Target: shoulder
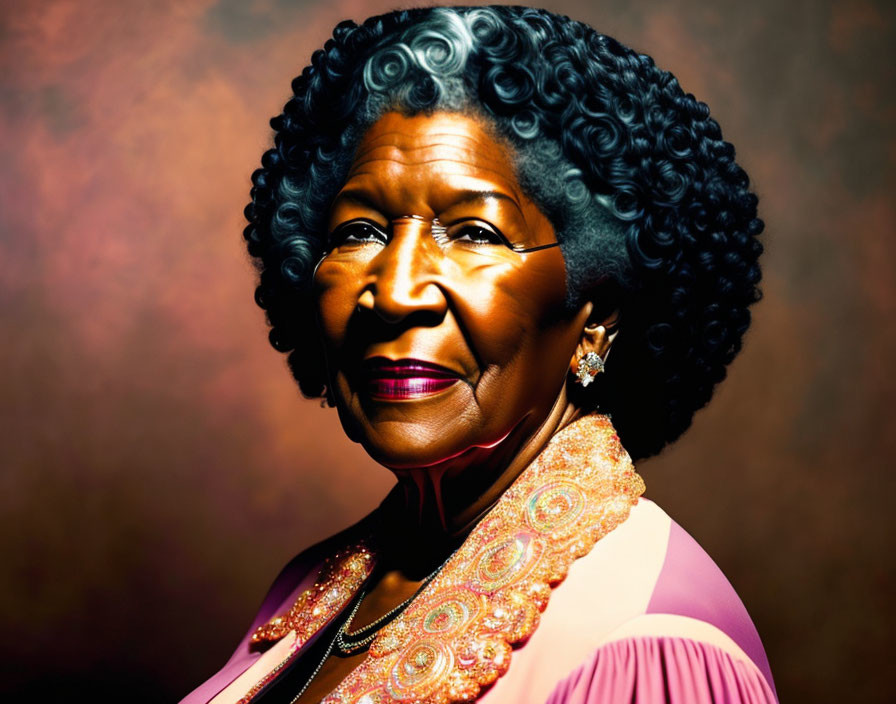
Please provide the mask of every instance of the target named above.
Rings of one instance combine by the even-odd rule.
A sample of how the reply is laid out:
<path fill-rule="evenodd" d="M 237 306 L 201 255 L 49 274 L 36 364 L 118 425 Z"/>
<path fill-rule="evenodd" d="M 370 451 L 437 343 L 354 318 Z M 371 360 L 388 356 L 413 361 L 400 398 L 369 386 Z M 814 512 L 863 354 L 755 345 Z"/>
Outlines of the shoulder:
<path fill-rule="evenodd" d="M 593 552 L 582 560 L 582 577 L 601 589 L 625 593 L 625 602 L 616 598 L 614 610 L 617 614 L 623 606 L 625 613 L 620 625 L 632 619 L 655 615 L 673 615 L 704 622 L 714 627 L 727 636 L 756 663 L 767 668 L 767 663 L 760 639 L 745 607 L 732 585 L 706 551 L 679 525 L 652 501 L 641 499 L 633 509 L 628 520 L 597 544 Z M 596 598 L 600 592 L 593 589 L 592 593 Z"/>
<path fill-rule="evenodd" d="M 641 500 L 631 516 L 631 524 L 618 533 L 616 551 L 639 555 L 640 571 L 629 564 L 629 557 L 616 563 L 622 573 L 616 580 L 630 584 L 640 603 L 630 605 L 626 620 L 600 638 L 590 654 L 557 687 L 550 702 L 618 701 L 611 691 L 622 695 L 619 701 L 629 701 L 632 696 L 643 702 L 705 702 L 714 701 L 747 702 L 776 702 L 772 677 L 762 643 L 743 603 L 726 577 L 705 550 L 658 506 L 649 500 Z M 604 688 L 597 699 L 569 697 L 570 691 L 582 696 L 584 682 Z M 647 576 L 649 582 L 633 588 Z"/>
<path fill-rule="evenodd" d="M 669 527 L 663 566 L 654 585 L 650 600 L 641 619 L 644 624 L 652 618 L 658 626 L 664 623 L 671 629 L 673 623 L 702 623 L 704 633 L 711 627 L 731 641 L 748 659 L 754 663 L 771 684 L 772 679 L 768 661 L 758 633 L 743 603 L 733 587 L 713 560 L 687 532 L 652 502 L 646 502 L 665 517 Z M 672 616 L 681 618 L 674 622 Z M 684 635 L 675 630 L 674 635 Z"/>
<path fill-rule="evenodd" d="M 639 687 L 672 686 L 666 681 L 670 676 L 685 687 L 699 687 L 700 683 L 687 678 L 692 675 L 707 685 L 710 664 L 723 680 L 749 690 L 765 687 L 771 695 L 743 701 L 775 701 L 767 661 L 756 631 L 734 589 L 704 550 L 655 503 L 641 499 L 626 521 L 596 544 L 591 553 L 574 563 L 566 580 L 555 589 L 537 630 L 525 646 L 514 653 L 510 675 L 495 685 L 495 703 L 525 692 L 540 702 L 632 701 Z M 570 693 L 584 696 L 581 688 L 587 684 L 602 694 L 595 699 L 592 691 L 587 698 L 567 698 Z M 614 686 L 629 692 L 630 696 L 608 696 Z M 652 699 L 642 690 L 638 702 L 667 701 Z M 716 700 L 738 702 L 737 698 L 720 696 Z M 672 701 L 704 701 L 696 696 Z"/>

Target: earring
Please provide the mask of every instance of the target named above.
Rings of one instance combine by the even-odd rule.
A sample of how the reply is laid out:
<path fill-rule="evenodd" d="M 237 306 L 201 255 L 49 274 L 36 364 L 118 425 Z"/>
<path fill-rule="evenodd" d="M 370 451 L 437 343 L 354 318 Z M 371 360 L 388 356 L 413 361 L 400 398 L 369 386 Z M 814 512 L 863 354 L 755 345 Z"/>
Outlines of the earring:
<path fill-rule="evenodd" d="M 578 370 L 576 375 L 579 382 L 584 388 L 593 382 L 596 375 L 605 371 L 605 364 L 602 358 L 594 352 L 590 352 L 578 358 Z"/>

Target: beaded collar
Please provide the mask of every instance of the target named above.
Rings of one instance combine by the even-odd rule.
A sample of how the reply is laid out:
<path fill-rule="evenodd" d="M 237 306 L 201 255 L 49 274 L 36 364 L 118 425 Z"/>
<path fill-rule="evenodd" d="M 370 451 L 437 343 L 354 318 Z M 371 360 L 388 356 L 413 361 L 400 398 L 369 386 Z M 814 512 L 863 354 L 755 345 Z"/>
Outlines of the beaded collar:
<path fill-rule="evenodd" d="M 557 433 L 533 463 L 523 472 L 440 571 L 402 614 L 382 629 L 371 644 L 367 657 L 321 704 L 384 704 L 391 702 L 446 704 L 475 701 L 482 687 L 489 686 L 508 671 L 513 645 L 521 645 L 534 631 L 555 587 L 565 578 L 570 564 L 590 551 L 596 542 L 624 521 L 644 489 L 643 479 L 636 473 L 607 416 L 594 414 L 581 418 Z M 294 631 L 297 637 L 285 660 L 248 692 L 239 704 L 247 704 L 295 657 L 301 647 L 351 601 L 374 568 L 375 557 L 370 541 L 361 541 L 330 557 L 313 587 L 301 594 L 290 610 L 259 628 L 252 637 L 253 645 L 277 640 Z"/>

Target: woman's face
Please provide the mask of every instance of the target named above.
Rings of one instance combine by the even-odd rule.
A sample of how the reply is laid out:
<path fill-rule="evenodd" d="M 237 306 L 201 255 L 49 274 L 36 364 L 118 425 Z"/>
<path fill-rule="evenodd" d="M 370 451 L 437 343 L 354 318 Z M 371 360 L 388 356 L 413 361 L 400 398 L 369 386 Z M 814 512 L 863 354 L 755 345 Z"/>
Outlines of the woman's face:
<path fill-rule="evenodd" d="M 582 316 L 565 311 L 566 282 L 564 261 L 558 246 L 523 253 L 517 251 L 557 243 L 552 224 L 521 191 L 508 149 L 476 120 L 453 113 L 413 116 L 387 113 L 372 126 L 361 141 L 347 179 L 329 211 L 329 251 L 315 272 L 314 289 L 333 394 L 345 429 L 351 438 L 362 443 L 374 459 L 395 469 L 463 463 L 465 458 L 478 462 L 516 430 L 513 442 L 523 442 L 537 430 L 562 394 L 569 364 L 582 331 Z"/>

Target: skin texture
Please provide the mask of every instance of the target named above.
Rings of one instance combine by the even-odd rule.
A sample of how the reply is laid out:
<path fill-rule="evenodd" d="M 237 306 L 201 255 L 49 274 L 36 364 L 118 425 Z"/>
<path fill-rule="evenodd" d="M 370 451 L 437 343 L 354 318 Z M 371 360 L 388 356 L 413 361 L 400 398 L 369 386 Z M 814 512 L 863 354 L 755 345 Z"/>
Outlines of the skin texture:
<path fill-rule="evenodd" d="M 400 489 L 392 494 L 386 513 L 390 552 L 380 557 L 381 570 L 360 607 L 352 628 L 363 627 L 415 592 L 423 578 L 449 555 L 479 516 L 489 508 L 558 430 L 580 414 L 566 394 L 566 381 L 578 355 L 591 350 L 605 356 L 611 343 L 605 327 L 616 321 L 591 321 L 592 302 L 573 312 L 565 310 L 566 273 L 559 246 L 520 254 L 496 236 L 500 232 L 510 244 L 530 248 L 557 242 L 551 223 L 520 190 L 509 149 L 478 120 L 454 113 L 412 116 L 388 112 L 369 129 L 359 146 L 346 183 L 330 207 L 330 249 L 315 271 L 314 290 L 332 393 L 347 434 L 398 476 Z M 445 370 L 436 389 L 406 383 L 399 399 L 378 392 L 407 360 L 418 360 Z M 331 657 L 300 702 L 315 702 L 334 688 L 362 658 L 363 653 L 350 658 Z M 446 228 L 438 243 L 433 236 L 433 219 Z"/>

